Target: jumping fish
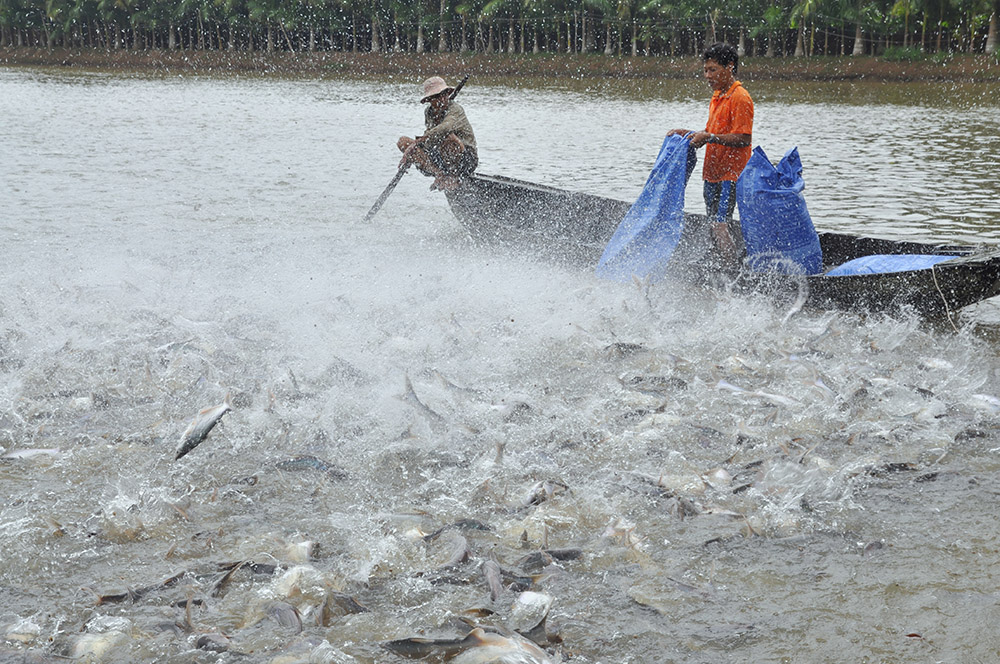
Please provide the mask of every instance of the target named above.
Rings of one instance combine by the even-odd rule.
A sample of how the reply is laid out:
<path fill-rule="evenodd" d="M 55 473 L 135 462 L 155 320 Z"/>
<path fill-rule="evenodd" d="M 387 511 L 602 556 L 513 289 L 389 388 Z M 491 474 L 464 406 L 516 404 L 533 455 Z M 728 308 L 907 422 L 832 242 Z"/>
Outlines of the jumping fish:
<path fill-rule="evenodd" d="M 496 601 L 503 591 L 502 575 L 502 571 L 499 564 L 494 560 L 488 560 L 483 563 L 482 570 L 490 591 L 490 597 L 491 601 Z"/>
<path fill-rule="evenodd" d="M 351 614 L 367 613 L 370 610 L 365 606 L 361 604 L 353 597 L 345 593 L 335 591 L 331 591 L 325 597 L 320 607 L 320 612 L 318 618 L 320 625 L 325 626 L 331 626 L 334 619 L 340 617 Z"/>
<path fill-rule="evenodd" d="M 444 425 L 445 418 L 430 408 L 420 400 L 415 391 L 408 375 L 405 378 L 404 394 L 398 398 L 411 405 L 424 415 L 428 419 L 432 426 Z"/>
<path fill-rule="evenodd" d="M 569 486 L 558 480 L 545 480 L 540 481 L 533 485 L 522 499 L 520 505 L 523 509 L 540 504 L 556 495 L 563 493 L 569 490 Z"/>
<path fill-rule="evenodd" d="M 804 275 L 797 275 L 797 296 L 791 306 L 782 319 L 781 324 L 783 326 L 796 314 L 803 309 L 809 296 L 809 288 L 808 281 Z"/>
<path fill-rule="evenodd" d="M 536 643 L 545 643 L 547 639 L 545 624 L 554 599 L 547 594 L 531 591 L 525 591 L 518 596 L 511 610 L 510 625 L 516 632 L 530 639 Z"/>
<path fill-rule="evenodd" d="M 275 465 L 279 470 L 290 471 L 296 471 L 315 470 L 326 474 L 330 479 L 339 480 L 347 478 L 347 472 L 342 469 L 312 455 L 299 455 L 293 458 L 279 462 Z"/>
<path fill-rule="evenodd" d="M 129 637 L 124 631 L 113 629 L 98 633 L 86 633 L 76 636 L 66 656 L 73 659 L 91 661 L 102 661 L 104 657 L 114 652 L 121 652 L 126 650 Z"/>
<path fill-rule="evenodd" d="M 581 558 L 583 554 L 583 550 L 579 548 L 563 548 L 559 549 L 543 549 L 526 555 L 517 560 L 516 563 L 520 568 L 528 572 L 540 572 L 547 566 L 559 561 L 566 561 L 575 560 Z"/>
<path fill-rule="evenodd" d="M 472 646 L 451 660 L 452 664 L 505 664 L 515 662 L 519 664 L 555 664 L 562 659 L 549 654 L 530 640 L 515 633 L 508 636 L 487 632 L 480 627 L 472 631 L 465 640 L 472 641 Z"/>
<path fill-rule="evenodd" d="M 455 568 L 467 562 L 471 553 L 467 539 L 463 536 L 454 533 L 450 546 L 448 559 L 442 567 L 444 569 L 450 569 Z"/>
<path fill-rule="evenodd" d="M 283 627 L 292 629 L 297 633 L 301 632 L 303 628 L 301 616 L 298 610 L 293 606 L 285 602 L 277 601 L 272 601 L 266 607 L 266 615 Z"/>
<path fill-rule="evenodd" d="M 562 660 L 553 657 L 527 639 L 517 634 L 507 636 L 486 631 L 482 628 L 475 628 L 464 639 L 441 639 L 413 638 L 396 640 L 384 644 L 387 649 L 398 654 L 414 658 L 422 658 L 433 654 L 447 656 L 453 653 L 459 653 L 449 661 L 453 664 L 501 664 L 515 662 L 519 664 L 555 664 Z"/>
<path fill-rule="evenodd" d="M 179 446 L 174 460 L 179 459 L 190 452 L 202 442 L 221 419 L 232 407 L 230 396 L 228 392 L 222 404 L 201 410 L 188 426 L 181 436 Z"/>
<path fill-rule="evenodd" d="M 0 456 L 0 460 L 9 460 L 30 459 L 36 457 L 45 456 L 58 457 L 61 452 L 59 448 L 33 448 L 29 449 L 19 449 L 8 452 Z"/>
<path fill-rule="evenodd" d="M 89 588 L 85 588 L 94 593 L 97 597 L 97 604 L 121 603 L 127 601 L 134 603 L 151 592 L 163 589 L 169 588 L 175 585 L 185 576 L 185 572 L 182 571 L 159 583 L 139 588 L 127 588 L 125 592 L 121 593 L 107 594 L 99 594 Z"/>
<path fill-rule="evenodd" d="M 433 532 L 422 536 L 424 540 L 429 542 L 435 540 L 443 533 L 449 530 L 476 531 L 491 531 L 492 529 L 489 525 L 475 519 L 465 518 L 439 528 Z"/>
<path fill-rule="evenodd" d="M 716 385 L 716 389 L 729 391 L 735 393 L 761 398 L 776 405 L 783 406 L 791 406 L 798 405 L 799 402 L 794 399 L 777 394 L 770 393 L 762 391 L 753 391 L 742 388 L 731 383 L 721 378 Z"/>

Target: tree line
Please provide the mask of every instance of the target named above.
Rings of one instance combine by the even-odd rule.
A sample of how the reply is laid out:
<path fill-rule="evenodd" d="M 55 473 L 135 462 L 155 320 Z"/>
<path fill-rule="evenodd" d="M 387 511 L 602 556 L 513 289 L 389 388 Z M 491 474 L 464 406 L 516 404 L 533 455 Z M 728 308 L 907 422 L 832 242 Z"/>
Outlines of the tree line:
<path fill-rule="evenodd" d="M 600 53 L 611 55 L 689 55 L 716 41 L 728 41 L 752 56 L 869 55 L 906 52 L 941 54 L 960 52 L 997 53 L 999 0 L 0 0 L 0 47 L 14 47 L 271 51 L 429 52 Z"/>

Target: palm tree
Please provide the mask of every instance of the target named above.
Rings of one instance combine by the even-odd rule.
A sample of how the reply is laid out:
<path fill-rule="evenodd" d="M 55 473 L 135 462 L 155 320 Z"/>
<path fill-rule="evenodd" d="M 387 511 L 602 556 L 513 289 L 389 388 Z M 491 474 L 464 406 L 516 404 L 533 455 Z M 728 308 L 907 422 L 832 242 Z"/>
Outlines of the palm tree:
<path fill-rule="evenodd" d="M 797 28 L 796 45 L 794 54 L 796 58 L 807 54 L 805 49 L 804 40 L 804 30 L 808 17 L 812 14 L 816 7 L 818 0 L 800 0 L 792 9 L 791 16 L 790 27 Z"/>
<path fill-rule="evenodd" d="M 444 52 L 448 50 L 446 38 L 447 32 L 447 27 L 450 21 L 448 19 L 448 0 L 439 0 L 439 10 L 438 14 L 439 18 L 438 52 Z"/>
<path fill-rule="evenodd" d="M 493 42 L 493 29 L 494 23 L 499 17 L 501 21 L 506 20 L 508 25 L 507 48 L 508 53 L 514 53 L 514 24 L 513 20 L 514 14 L 520 6 L 519 0 L 488 0 L 480 12 L 480 16 L 487 19 L 489 23 L 490 37 L 488 47 L 489 52 L 492 52 Z"/>
<path fill-rule="evenodd" d="M 685 15 L 701 11 L 700 7 L 690 4 L 686 6 L 682 5 L 683 0 L 650 0 L 645 4 L 640 6 L 639 14 L 642 18 L 641 27 L 641 36 L 644 41 L 644 55 L 651 55 L 651 41 L 654 36 L 659 36 L 662 29 L 659 25 L 669 25 L 669 34 L 666 35 L 669 47 L 667 52 L 671 55 L 677 55 L 677 47 L 680 42 L 677 32 L 677 25 Z M 636 35 L 633 35 L 633 44 L 635 45 Z M 633 48 L 633 55 L 637 50 Z"/>
<path fill-rule="evenodd" d="M 460 16 L 461 22 L 460 44 L 459 51 L 464 53 L 468 50 L 467 31 L 467 24 L 469 15 L 473 12 L 473 5 L 467 2 L 463 2 L 456 7 L 455 11 Z M 442 25 L 442 33 L 443 31 L 443 23 Z"/>
<path fill-rule="evenodd" d="M 1000 0 L 993 0 L 991 11 L 987 38 L 984 49 L 985 53 L 993 55 L 998 52 L 998 44 L 1000 28 L 997 23 L 1000 19 Z"/>
<path fill-rule="evenodd" d="M 903 18 L 903 47 L 909 47 L 909 23 L 910 15 L 915 9 L 915 4 L 914 0 L 895 0 L 895 2 L 890 10 L 891 15 Z"/>
<path fill-rule="evenodd" d="M 618 53 L 620 56 L 623 46 L 625 27 L 627 25 L 631 25 L 631 55 L 637 55 L 637 22 L 641 10 L 642 4 L 641 0 L 617 0 L 615 6 L 613 15 L 618 25 Z M 609 33 L 609 43 L 610 41 L 610 31 Z"/>

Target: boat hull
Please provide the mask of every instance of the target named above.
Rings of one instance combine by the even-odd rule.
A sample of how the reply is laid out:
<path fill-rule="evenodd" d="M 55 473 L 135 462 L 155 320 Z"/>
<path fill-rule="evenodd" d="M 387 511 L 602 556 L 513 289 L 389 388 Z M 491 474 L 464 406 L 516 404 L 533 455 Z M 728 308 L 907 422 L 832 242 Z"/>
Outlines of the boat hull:
<path fill-rule="evenodd" d="M 805 277 L 743 272 L 737 278 L 737 285 L 748 289 L 805 292 L 809 306 L 872 311 L 908 307 L 928 315 L 946 314 L 1000 294 L 1000 250 L 968 246 L 906 241 L 831 232 L 818 233 L 826 269 L 859 257 L 883 254 L 942 254 L 958 256 L 929 268 L 888 273 L 841 276 L 812 275 Z M 604 249 L 631 205 L 625 201 L 572 192 L 505 177 L 476 174 L 447 196 L 452 211 L 474 239 L 481 242 L 529 250 L 551 258 L 596 266 Z M 687 213 L 684 236 L 671 261 L 673 273 L 703 282 L 718 270 L 711 265 L 711 250 L 704 216 Z"/>

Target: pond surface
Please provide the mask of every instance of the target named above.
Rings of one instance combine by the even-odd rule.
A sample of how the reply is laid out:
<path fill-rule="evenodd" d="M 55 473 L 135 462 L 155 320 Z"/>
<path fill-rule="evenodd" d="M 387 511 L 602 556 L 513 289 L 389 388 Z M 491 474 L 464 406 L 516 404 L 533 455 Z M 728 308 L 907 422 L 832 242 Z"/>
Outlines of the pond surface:
<path fill-rule="evenodd" d="M 416 636 L 462 640 L 472 627 L 528 629 L 546 613 L 548 659 L 572 662 L 795 662 L 825 659 L 892 662 L 994 661 L 1000 653 L 1000 600 L 994 575 L 1000 561 L 1000 372 L 992 302 L 963 313 L 953 329 L 909 317 L 805 311 L 792 316 L 774 301 L 664 283 L 645 288 L 601 282 L 589 270 L 472 244 L 427 179 L 408 173 L 371 224 L 360 220 L 395 172 L 397 135 L 421 131 L 418 82 L 114 75 L 3 68 L 0 72 L 4 268 L 0 283 L 0 658 L 69 656 L 96 662 L 403 662 L 385 643 Z M 774 159 L 798 145 L 804 165 L 808 206 L 818 227 L 894 237 L 1000 244 L 1000 117 L 996 86 L 855 83 L 787 84 L 747 80 L 756 103 L 755 141 Z M 709 93 L 702 82 L 557 82 L 471 81 L 461 97 L 481 144 L 481 171 L 629 200 L 638 195 L 667 129 L 704 126 Z M 199 446 L 175 461 L 181 436 L 198 411 L 227 401 L 232 406 Z M 491 597 L 486 561 L 502 568 L 503 590 Z M 473 647 L 459 661 L 493 662 Z M 687 208 L 700 212 L 700 194 L 691 188 Z"/>

